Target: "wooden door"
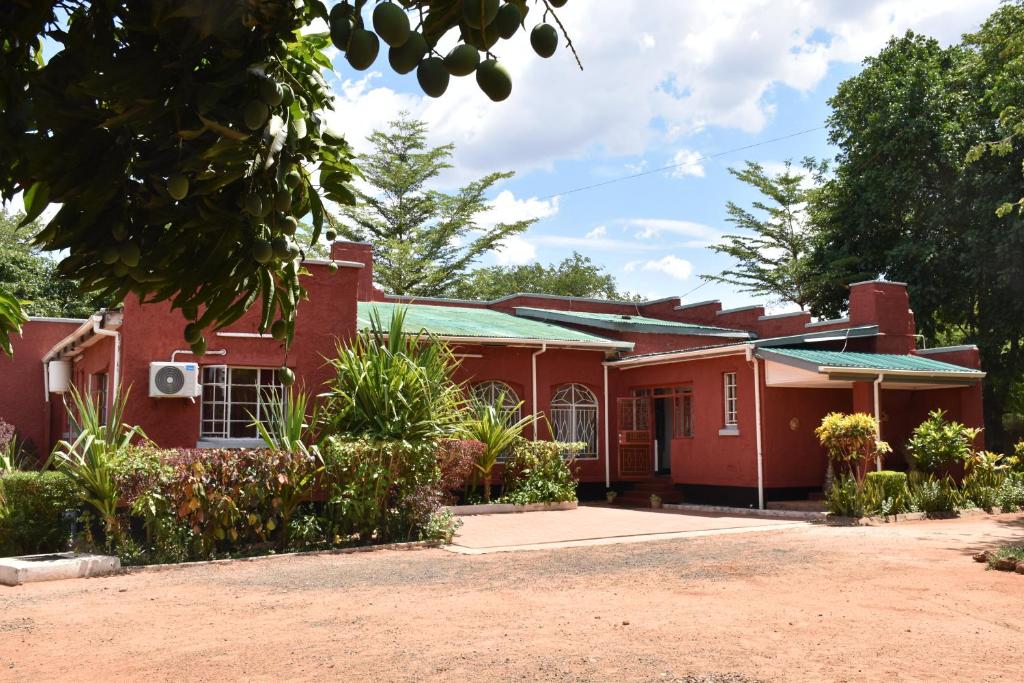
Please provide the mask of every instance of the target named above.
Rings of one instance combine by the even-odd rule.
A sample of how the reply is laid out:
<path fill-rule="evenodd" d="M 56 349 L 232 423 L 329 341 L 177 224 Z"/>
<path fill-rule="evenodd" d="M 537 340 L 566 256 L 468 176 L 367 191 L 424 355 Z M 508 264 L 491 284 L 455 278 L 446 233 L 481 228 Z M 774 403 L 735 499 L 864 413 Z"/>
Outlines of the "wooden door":
<path fill-rule="evenodd" d="M 619 475 L 621 479 L 636 479 L 649 478 L 653 471 L 653 439 L 651 429 L 651 400 L 647 397 L 635 397 L 617 399 L 618 415 L 618 449 Z"/>

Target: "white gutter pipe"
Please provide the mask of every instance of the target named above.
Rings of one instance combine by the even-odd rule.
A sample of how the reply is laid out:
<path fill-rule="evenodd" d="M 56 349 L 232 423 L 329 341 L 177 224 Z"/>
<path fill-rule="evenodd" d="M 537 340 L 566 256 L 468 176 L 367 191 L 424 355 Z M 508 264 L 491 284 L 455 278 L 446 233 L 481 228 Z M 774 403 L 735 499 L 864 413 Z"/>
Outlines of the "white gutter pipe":
<path fill-rule="evenodd" d="M 884 374 L 879 373 L 873 384 L 873 391 L 874 415 L 876 423 L 876 440 L 881 440 L 881 419 L 880 396 L 881 384 L 884 378 Z M 876 456 L 876 470 L 881 472 L 882 468 L 881 456 Z"/>
<path fill-rule="evenodd" d="M 538 441 L 538 431 L 537 422 L 539 418 L 538 407 L 537 361 L 537 357 L 547 351 L 547 344 L 545 342 L 539 350 L 535 351 L 531 357 L 532 383 L 532 406 L 534 419 L 532 427 L 533 437 L 533 441 Z"/>
<path fill-rule="evenodd" d="M 609 403 L 608 365 L 604 363 L 603 368 L 604 410 L 604 429 L 605 451 L 605 469 L 606 489 L 610 487 L 610 444 Z"/>
<path fill-rule="evenodd" d="M 111 406 L 115 404 L 118 399 L 120 384 L 121 346 L 121 338 L 119 332 L 105 329 L 102 326 L 102 317 L 98 321 L 94 316 L 93 321 L 93 333 L 98 336 L 112 337 L 114 341 L 114 352 L 112 376 L 113 387 L 109 399 Z"/>
<path fill-rule="evenodd" d="M 177 354 L 193 354 L 194 352 L 190 349 L 178 349 L 173 351 L 170 358 L 170 362 L 175 362 Z M 226 348 L 213 351 L 208 351 L 203 355 L 222 356 L 227 354 Z"/>
<path fill-rule="evenodd" d="M 758 490 L 758 509 L 765 509 L 763 452 L 762 437 L 762 423 L 761 406 L 759 360 L 750 349 L 748 353 L 748 359 L 753 363 L 754 381 L 755 415 L 755 432 Z"/>

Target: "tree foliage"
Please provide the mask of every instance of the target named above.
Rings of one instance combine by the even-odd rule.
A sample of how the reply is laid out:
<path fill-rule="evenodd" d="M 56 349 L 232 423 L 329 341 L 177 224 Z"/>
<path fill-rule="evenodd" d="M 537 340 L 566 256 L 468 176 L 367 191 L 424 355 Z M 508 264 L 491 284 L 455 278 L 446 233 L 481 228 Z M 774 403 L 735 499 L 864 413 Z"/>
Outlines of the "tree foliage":
<path fill-rule="evenodd" d="M 349 239 L 371 242 L 374 248 L 375 279 L 391 294 L 418 296 L 441 296 L 463 278 L 467 270 L 480 256 L 493 249 L 504 239 L 527 229 L 535 220 L 525 220 L 480 227 L 479 218 L 489 207 L 486 195 L 499 181 L 512 177 L 512 172 L 494 172 L 471 182 L 450 195 L 431 188 L 430 183 L 451 166 L 450 160 L 455 148 L 451 144 L 430 148 L 426 144 L 427 124 L 404 116 L 388 124 L 388 129 L 375 131 L 369 139 L 374 151 L 358 160 L 364 178 L 372 190 L 356 192 L 356 204 L 343 208 L 344 219 L 336 225 L 339 233 Z"/>
<path fill-rule="evenodd" d="M 39 226 L 34 222 L 18 230 L 22 217 L 8 214 L 0 209 L 0 288 L 9 292 L 20 301 L 26 302 L 24 308 L 26 313 L 33 316 L 54 317 L 86 317 L 94 312 L 101 306 L 101 302 L 79 293 L 77 284 L 57 274 L 55 261 L 32 246 L 31 242 Z"/>
<path fill-rule="evenodd" d="M 536 293 L 615 300 L 632 300 L 635 296 L 620 291 L 614 276 L 585 256 L 575 252 L 557 264 L 544 265 L 536 263 L 513 266 L 492 266 L 473 270 L 452 288 L 450 295 L 456 298 L 469 299 L 491 300 L 518 293 Z"/>
<path fill-rule="evenodd" d="M 943 48 L 937 41 L 911 33 L 891 40 L 877 56 L 868 59 L 862 72 L 841 84 L 830 103 L 834 110 L 828 122 L 831 141 L 840 149 L 834 176 L 819 195 L 815 210 L 819 233 L 812 259 L 814 267 L 830 277 L 815 293 L 814 310 L 832 315 L 846 307 L 847 283 L 879 275 L 909 283 L 911 303 L 922 331 L 929 337 L 978 344 L 988 377 L 985 384 L 986 435 L 998 446 L 1003 408 L 1010 389 L 1024 366 L 1024 215 L 997 216 L 994 208 L 1019 197 L 1024 145 L 1017 139 L 1005 156 L 986 155 L 968 164 L 968 152 L 982 141 L 1000 139 L 1000 106 L 990 97 L 992 85 L 1011 77 L 1017 67 L 995 57 L 1024 26 L 1024 4 L 1018 2 L 1001 6 L 975 35 L 966 36 L 962 44 Z"/>
<path fill-rule="evenodd" d="M 50 203 L 61 207 L 36 238 L 40 248 L 63 252 L 59 272 L 113 303 L 132 293 L 149 300 L 167 300 L 200 328 L 223 327 L 262 300 L 262 330 L 279 318 L 293 326 L 296 305 L 304 294 L 299 283 L 304 246 L 293 239 L 298 218 L 309 215 L 314 243 L 323 228 L 323 199 L 349 205 L 354 199 L 349 183 L 356 171 L 341 131 L 327 131 L 322 112 L 331 105 L 331 94 L 320 72 L 333 67 L 325 52 L 333 40 L 354 69 L 370 68 L 379 46 L 366 0 L 338 4 L 330 11 L 322 0 L 167 0 L 135 1 L 43 0 L 0 4 L 0 181 L 0 199 L 23 193 L 28 222 L 37 218 Z M 411 0 L 392 6 L 390 26 L 373 24 L 396 49 L 415 32 L 426 46 L 412 61 L 424 90 L 435 96 L 453 68 L 466 75 L 475 72 L 482 89 L 495 100 L 511 93 L 511 80 L 491 53 L 500 35 L 511 37 L 525 18 L 527 1 Z M 10 292 L 0 292 L 0 343 L 17 327 L 24 314 Z M 462 61 L 448 65 L 435 50 L 446 34 L 463 42 Z M 331 35 L 305 32 L 317 18 L 329 22 Z M 403 22 L 396 14 L 419 23 L 399 36 L 392 30 Z M 548 2 L 541 0 L 545 19 L 553 14 Z M 488 51 L 480 67 L 477 49 Z"/>
<path fill-rule="evenodd" d="M 744 232 L 724 236 L 724 242 L 710 246 L 713 251 L 729 256 L 736 262 L 735 266 L 717 275 L 701 275 L 704 280 L 734 285 L 742 292 L 769 297 L 780 303 L 794 303 L 804 310 L 812 300 L 813 276 L 809 263 L 813 230 L 809 223 L 808 205 L 816 192 L 826 168 L 825 164 L 808 157 L 801 162 L 804 173 L 794 170 L 790 161 L 785 162 L 784 169 L 772 175 L 760 164 L 748 161 L 743 169 L 728 169 L 734 177 L 759 191 L 765 199 L 752 202 L 753 212 L 731 201 L 727 203 L 728 221 Z"/>

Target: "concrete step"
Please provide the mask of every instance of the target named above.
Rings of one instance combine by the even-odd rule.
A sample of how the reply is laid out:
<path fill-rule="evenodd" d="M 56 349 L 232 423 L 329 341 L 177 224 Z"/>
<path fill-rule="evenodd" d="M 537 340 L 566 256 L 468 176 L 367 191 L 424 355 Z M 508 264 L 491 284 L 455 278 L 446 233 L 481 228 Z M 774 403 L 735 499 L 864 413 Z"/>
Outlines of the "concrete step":
<path fill-rule="evenodd" d="M 782 510 L 806 512 L 825 512 L 827 508 L 823 500 L 795 500 L 793 501 L 774 501 L 766 503 L 766 508 L 770 510 Z"/>
<path fill-rule="evenodd" d="M 650 497 L 653 492 L 632 490 L 623 493 L 616 497 L 614 504 L 616 506 L 641 508 L 650 507 Z M 655 492 L 661 498 L 663 503 L 680 503 L 683 499 L 682 493 L 674 490 L 660 492 Z"/>

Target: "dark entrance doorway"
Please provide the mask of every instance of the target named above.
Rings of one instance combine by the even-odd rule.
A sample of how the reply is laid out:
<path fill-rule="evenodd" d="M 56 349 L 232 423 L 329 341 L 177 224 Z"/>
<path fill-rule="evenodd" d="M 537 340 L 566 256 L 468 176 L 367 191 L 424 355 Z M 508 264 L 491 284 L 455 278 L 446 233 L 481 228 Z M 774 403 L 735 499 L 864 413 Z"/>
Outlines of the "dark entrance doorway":
<path fill-rule="evenodd" d="M 655 471 L 659 474 L 667 474 L 671 472 L 672 417 L 673 403 L 672 398 L 662 397 L 653 398 L 654 406 L 654 421 Z"/>

